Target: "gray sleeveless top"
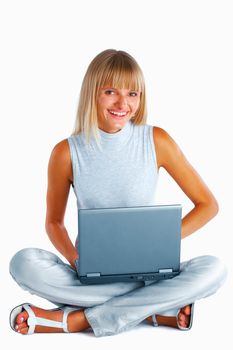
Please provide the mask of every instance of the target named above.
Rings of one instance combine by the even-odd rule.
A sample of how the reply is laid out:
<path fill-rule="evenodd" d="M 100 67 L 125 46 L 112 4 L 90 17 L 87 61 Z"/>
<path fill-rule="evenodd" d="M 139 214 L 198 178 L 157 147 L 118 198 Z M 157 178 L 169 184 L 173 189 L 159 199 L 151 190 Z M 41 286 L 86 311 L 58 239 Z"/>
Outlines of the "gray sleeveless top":
<path fill-rule="evenodd" d="M 93 208 L 124 207 L 150 205 L 155 204 L 155 193 L 158 177 L 157 165 L 153 137 L 153 126 L 149 125 L 135 125 L 129 120 L 124 127 L 119 131 L 115 133 L 108 133 L 99 129 L 102 143 L 102 150 L 99 149 L 93 137 L 91 140 L 91 148 L 85 140 L 84 133 L 68 137 L 73 171 L 73 188 L 77 201 L 77 205 L 79 209 Z"/>

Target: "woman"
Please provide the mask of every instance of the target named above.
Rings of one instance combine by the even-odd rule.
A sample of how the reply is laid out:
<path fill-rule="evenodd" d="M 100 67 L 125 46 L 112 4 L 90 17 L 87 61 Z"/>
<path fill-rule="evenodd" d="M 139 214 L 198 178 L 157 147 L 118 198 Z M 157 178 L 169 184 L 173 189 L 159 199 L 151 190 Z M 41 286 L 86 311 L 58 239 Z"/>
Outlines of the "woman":
<path fill-rule="evenodd" d="M 51 152 L 48 168 L 48 177 L 46 230 L 54 246 L 67 260 L 69 264 L 65 263 L 52 253 L 41 249 L 27 248 L 16 253 L 10 263 L 10 274 L 21 287 L 58 305 L 57 309 L 45 310 L 29 304 L 23 304 L 13 309 L 10 316 L 11 328 L 22 334 L 30 334 L 34 332 L 77 332 L 91 328 L 96 336 L 113 335 L 129 329 L 146 319 L 154 325 L 166 325 L 184 330 L 191 329 L 195 301 L 214 293 L 224 282 L 227 274 L 226 269 L 217 257 L 211 256 L 203 256 L 181 263 L 181 273 L 175 278 L 145 285 L 143 281 L 128 283 L 114 283 L 99 285 L 80 285 L 75 269 L 75 261 L 78 257 L 77 249 L 71 241 L 64 225 L 65 210 L 71 184 L 77 199 L 78 208 L 118 207 L 137 206 L 154 204 L 154 196 L 160 167 L 165 168 L 193 203 L 194 207 L 182 220 L 182 238 L 186 237 L 200 228 L 218 213 L 218 204 L 214 196 L 187 160 L 178 146 L 169 134 L 163 129 L 146 124 L 146 97 L 143 73 L 134 58 L 125 52 L 109 49 L 98 54 L 89 65 L 82 84 L 75 128 L 72 135 L 58 143 Z"/>

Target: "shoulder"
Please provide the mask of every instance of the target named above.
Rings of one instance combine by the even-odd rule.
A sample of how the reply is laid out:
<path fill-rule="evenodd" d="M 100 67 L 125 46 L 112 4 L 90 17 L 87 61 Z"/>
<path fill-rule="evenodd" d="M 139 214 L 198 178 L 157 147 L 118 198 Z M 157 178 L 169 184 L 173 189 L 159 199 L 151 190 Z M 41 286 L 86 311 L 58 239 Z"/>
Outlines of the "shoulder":
<path fill-rule="evenodd" d="M 49 166 L 56 171 L 61 174 L 62 173 L 65 175 L 72 181 L 72 167 L 70 151 L 68 139 L 63 139 L 54 146 L 51 152 L 49 163 Z"/>
<path fill-rule="evenodd" d="M 153 132 L 154 144 L 156 152 L 157 158 L 158 167 L 162 166 L 166 166 L 166 163 L 168 163 L 170 159 L 175 157 L 179 155 L 181 151 L 179 147 L 175 141 L 168 132 L 163 129 L 163 128 L 153 126 Z"/>
<path fill-rule="evenodd" d="M 70 153 L 68 139 L 64 139 L 56 144 L 53 148 L 51 153 L 51 157 L 58 159 L 62 161 L 66 161 L 70 160 Z"/>
<path fill-rule="evenodd" d="M 153 127 L 153 132 L 154 138 L 157 142 L 161 143 L 161 142 L 165 143 L 171 141 L 172 139 L 170 135 L 169 135 L 167 131 L 166 131 L 162 128 L 154 126 Z"/>

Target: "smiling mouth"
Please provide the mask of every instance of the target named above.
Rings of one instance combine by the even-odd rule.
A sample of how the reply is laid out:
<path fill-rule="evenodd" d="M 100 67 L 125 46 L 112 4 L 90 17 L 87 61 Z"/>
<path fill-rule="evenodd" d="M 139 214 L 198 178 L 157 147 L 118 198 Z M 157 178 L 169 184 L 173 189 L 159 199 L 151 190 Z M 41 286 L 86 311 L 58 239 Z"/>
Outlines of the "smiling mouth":
<path fill-rule="evenodd" d="M 129 111 L 120 112 L 116 112 L 111 110 L 108 110 L 108 111 L 112 117 L 119 119 L 123 118 L 128 115 Z"/>

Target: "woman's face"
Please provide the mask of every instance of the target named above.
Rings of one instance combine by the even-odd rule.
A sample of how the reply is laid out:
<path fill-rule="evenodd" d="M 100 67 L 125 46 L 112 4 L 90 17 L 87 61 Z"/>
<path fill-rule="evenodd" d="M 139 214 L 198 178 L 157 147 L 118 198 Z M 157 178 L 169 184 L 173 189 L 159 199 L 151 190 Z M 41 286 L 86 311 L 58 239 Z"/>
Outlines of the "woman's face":
<path fill-rule="evenodd" d="M 98 127 L 104 131 L 110 133 L 114 133 L 118 131 L 123 128 L 126 123 L 133 117 L 137 110 L 139 106 L 140 100 L 140 92 L 131 90 L 123 89 L 118 89 L 111 87 L 104 87 L 100 89 L 97 100 Z"/>

